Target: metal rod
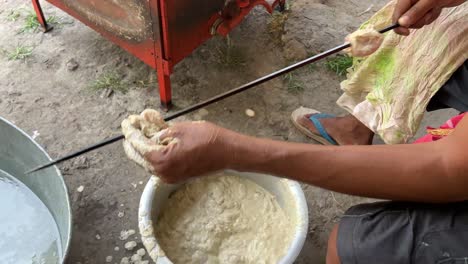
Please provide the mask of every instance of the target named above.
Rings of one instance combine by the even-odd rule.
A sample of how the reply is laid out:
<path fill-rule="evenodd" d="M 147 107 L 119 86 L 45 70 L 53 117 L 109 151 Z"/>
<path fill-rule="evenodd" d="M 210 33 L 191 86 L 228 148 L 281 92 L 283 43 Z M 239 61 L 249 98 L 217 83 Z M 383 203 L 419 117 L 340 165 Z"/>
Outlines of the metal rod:
<path fill-rule="evenodd" d="M 214 103 L 218 102 L 222 100 L 257 86 L 277 77 L 283 75 L 306 65 L 316 62 L 329 56 L 337 53 L 347 48 L 351 47 L 351 43 L 346 43 L 329 50 L 299 62 L 277 71 L 231 90 L 211 98 L 205 101 L 196 104 L 182 110 L 176 112 L 164 118 L 165 121 L 169 121 L 176 118 L 192 112 Z M 79 151 L 75 152 L 26 172 L 28 174 L 57 164 L 102 147 L 108 145 L 125 138 L 123 135 L 119 135 L 83 149 Z M 382 34 L 399 27 L 399 24 L 395 24 L 378 31 Z"/>

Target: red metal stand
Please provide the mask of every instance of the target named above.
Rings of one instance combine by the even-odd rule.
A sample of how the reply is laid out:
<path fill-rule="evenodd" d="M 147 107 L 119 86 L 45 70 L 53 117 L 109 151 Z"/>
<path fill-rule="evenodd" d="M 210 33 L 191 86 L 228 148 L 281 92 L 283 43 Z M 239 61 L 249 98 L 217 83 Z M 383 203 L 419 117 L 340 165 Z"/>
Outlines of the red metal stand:
<path fill-rule="evenodd" d="M 184 58 L 189 55 L 201 44 L 215 34 L 226 35 L 243 20 L 246 15 L 257 5 L 262 5 L 271 13 L 276 6 L 284 7 L 285 0 L 275 0 L 271 4 L 265 0 L 205 0 L 201 1 L 187 0 L 129 0 L 125 1 L 105 0 L 46 0 L 68 13 L 116 44 L 143 61 L 157 71 L 160 99 L 162 107 L 166 109 L 170 108 L 172 95 L 170 79 L 174 66 Z M 39 0 L 32 0 L 33 5 L 40 23 L 46 31 L 50 30 L 40 6 Z"/>
<path fill-rule="evenodd" d="M 167 66 L 163 66 L 165 64 L 163 60 L 157 60 L 157 67 L 156 71 L 158 79 L 159 88 L 160 100 L 162 109 L 166 111 L 169 110 L 172 105 L 172 94 L 170 78 L 170 74 L 168 71 Z"/>
<path fill-rule="evenodd" d="M 53 29 L 54 28 L 49 25 L 48 24 L 44 15 L 42 9 L 40 5 L 39 0 L 32 0 L 32 3 L 37 16 L 37 18 L 39 22 L 42 26 L 44 32 L 47 32 Z"/>

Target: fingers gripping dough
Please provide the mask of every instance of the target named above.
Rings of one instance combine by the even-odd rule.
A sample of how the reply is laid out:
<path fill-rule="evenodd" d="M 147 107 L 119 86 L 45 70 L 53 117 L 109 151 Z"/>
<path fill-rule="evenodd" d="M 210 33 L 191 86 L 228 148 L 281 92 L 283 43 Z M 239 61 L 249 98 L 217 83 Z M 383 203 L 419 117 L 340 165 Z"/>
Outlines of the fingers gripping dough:
<path fill-rule="evenodd" d="M 155 172 L 154 171 L 154 169 L 151 164 L 144 159 L 141 155 L 141 154 L 137 152 L 129 142 L 130 141 L 125 140 L 123 143 L 124 150 L 127 156 L 132 160 L 141 166 L 146 170 L 151 173 Z"/>
<path fill-rule="evenodd" d="M 168 138 L 160 142 L 159 138 L 161 131 L 168 128 L 168 126 L 164 121 L 160 114 L 156 110 L 148 109 L 137 115 L 131 115 L 122 122 L 121 126 L 125 139 L 123 144 L 124 150 L 128 157 L 143 167 L 150 172 L 154 172 L 154 169 L 149 162 L 145 160 L 144 156 L 148 153 L 155 151 L 159 151 L 169 144 L 177 142 L 172 138 Z"/>
<path fill-rule="evenodd" d="M 346 37 L 346 41 L 351 42 L 351 48 L 346 50 L 351 56 L 358 57 L 363 57 L 368 56 L 378 50 L 383 42 L 383 35 L 374 29 L 362 29 L 364 30 L 359 30 L 353 33 Z"/>
<path fill-rule="evenodd" d="M 157 132 L 158 132 L 169 127 L 167 125 L 158 111 L 150 109 L 146 109 L 148 110 L 143 111 L 140 116 L 142 117 L 140 121 L 141 130 L 142 130 L 144 135 L 149 138 L 151 138 L 155 136 Z"/>

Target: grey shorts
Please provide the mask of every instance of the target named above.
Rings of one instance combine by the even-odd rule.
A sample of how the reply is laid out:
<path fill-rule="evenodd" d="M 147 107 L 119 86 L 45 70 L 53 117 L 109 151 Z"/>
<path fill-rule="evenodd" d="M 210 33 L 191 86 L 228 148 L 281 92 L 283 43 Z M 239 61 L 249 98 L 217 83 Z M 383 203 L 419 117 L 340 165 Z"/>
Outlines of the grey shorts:
<path fill-rule="evenodd" d="M 440 89 L 433 97 L 429 103 L 427 107 L 427 111 L 432 111 L 447 108 L 452 108 L 457 110 L 461 112 L 468 112 L 468 61 L 465 62 L 451 77 Z"/>
<path fill-rule="evenodd" d="M 468 201 L 459 203 L 441 204 L 429 204 L 398 202 L 383 202 L 371 204 L 363 204 L 350 208 L 345 214 L 339 224 L 337 246 L 341 264 L 388 264 L 392 263 L 405 264 L 468 264 Z"/>

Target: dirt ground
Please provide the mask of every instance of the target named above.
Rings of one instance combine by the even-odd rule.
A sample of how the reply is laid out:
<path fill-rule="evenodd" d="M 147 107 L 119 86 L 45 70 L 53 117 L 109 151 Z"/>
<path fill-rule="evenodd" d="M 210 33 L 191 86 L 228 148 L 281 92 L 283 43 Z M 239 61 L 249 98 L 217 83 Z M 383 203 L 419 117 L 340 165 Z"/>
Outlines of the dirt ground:
<path fill-rule="evenodd" d="M 54 158 L 120 133 L 120 122 L 125 116 L 159 106 L 154 71 L 144 64 L 82 24 L 49 4 L 44 4 L 46 16 L 53 15 L 58 22 L 53 31 L 47 34 L 37 31 L 19 33 L 24 27 L 26 14 L 32 9 L 29 0 L 0 0 L 0 71 L 0 115 L 13 122 L 31 135 L 36 134 L 36 139 Z M 260 8 L 255 9 L 231 35 L 231 54 L 235 54 L 235 58 L 225 59 L 226 41 L 219 37 L 212 39 L 200 47 L 190 56 L 176 66 L 172 79 L 175 107 L 173 111 L 185 107 L 281 68 L 292 62 L 342 43 L 343 39 L 382 6 L 387 0 L 324 0 L 320 1 L 294 0 L 285 22 L 273 17 Z M 137 210 L 140 196 L 149 175 L 127 159 L 120 144 L 117 143 L 60 166 L 70 192 L 74 216 L 73 236 L 68 263 L 105 263 L 107 255 L 113 257 L 112 263 L 120 263 L 121 257 L 130 257 L 134 252 L 124 250 L 124 242 L 118 238 L 122 230 L 137 229 Z M 254 89 L 211 106 L 184 119 L 205 119 L 234 130 L 251 135 L 295 142 L 315 143 L 300 135 L 291 125 L 289 120 L 290 112 L 302 105 L 333 114 L 344 114 L 334 103 L 340 94 L 339 82 L 343 79 L 321 64 L 298 70 L 287 79 L 277 79 Z M 304 185 L 310 213 L 310 227 L 306 243 L 297 263 L 324 263 L 328 232 L 347 208 L 366 199 L 343 195 Z M 109 96 L 106 92 L 93 92 L 89 87 L 104 74 L 114 72 L 128 89 L 127 93 L 115 92 Z M 32 54 L 25 59 L 9 60 L 9 53 L 17 47 L 32 47 Z M 447 117 L 446 111 L 430 115 L 426 122 L 436 126 Z M 253 119 L 243 113 L 248 107 L 257 113 Z M 142 247 L 139 236 L 128 238 L 139 243 L 135 250 Z M 78 186 L 84 186 L 83 192 L 77 192 Z"/>

